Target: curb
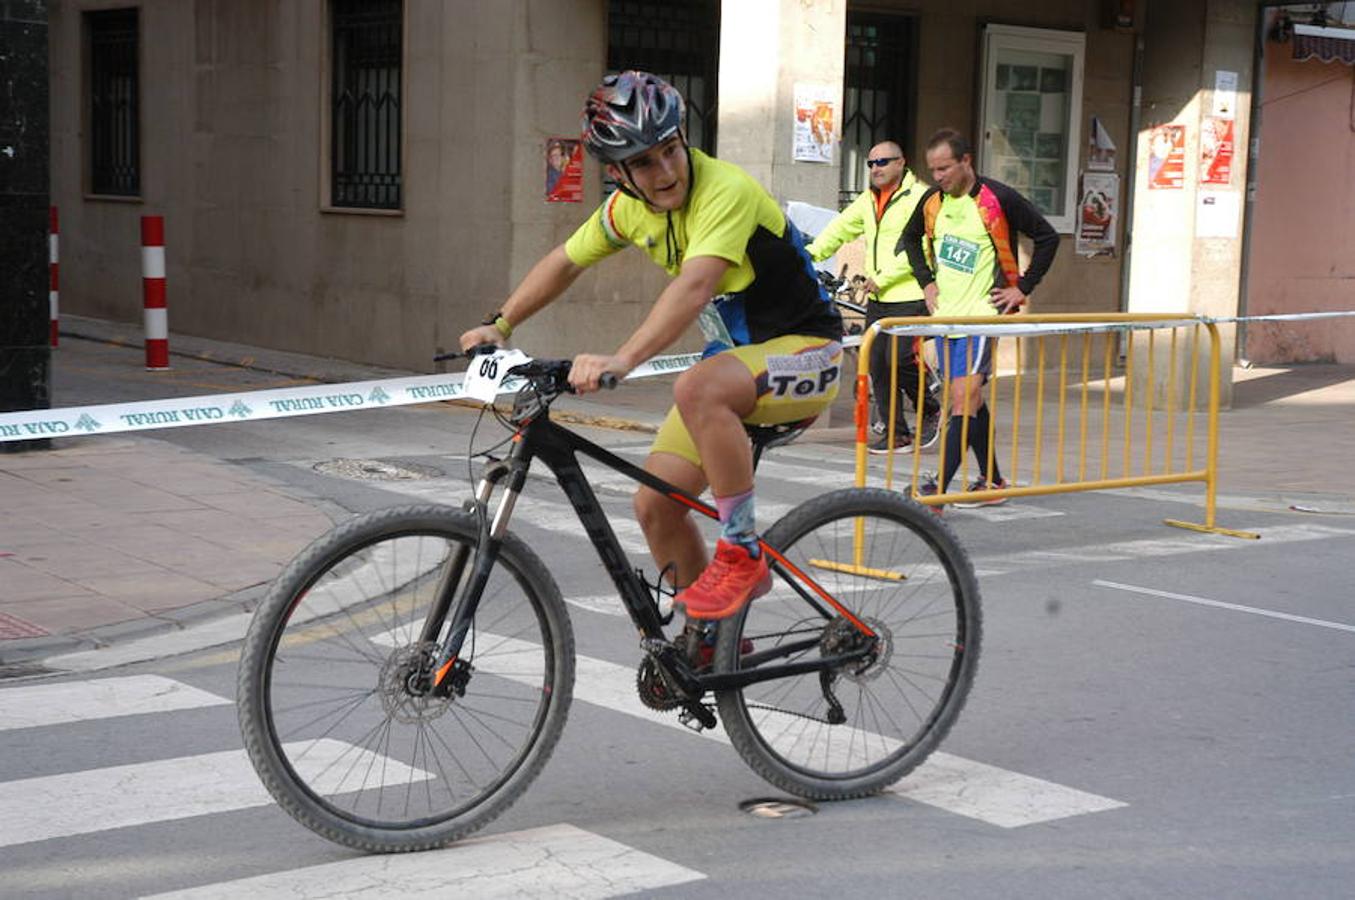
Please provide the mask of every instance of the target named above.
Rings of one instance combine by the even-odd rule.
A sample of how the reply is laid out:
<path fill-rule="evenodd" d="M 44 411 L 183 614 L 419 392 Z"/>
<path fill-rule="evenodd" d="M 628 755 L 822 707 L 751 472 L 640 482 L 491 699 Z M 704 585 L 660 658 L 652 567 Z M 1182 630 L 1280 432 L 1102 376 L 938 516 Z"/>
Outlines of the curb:
<path fill-rule="evenodd" d="M 48 659 L 65 654 L 105 649 L 116 644 L 177 631 L 185 631 L 192 627 L 232 614 L 251 613 L 268 589 L 268 583 L 262 582 L 215 599 L 207 600 L 166 612 L 128 620 L 74 633 L 6 641 L 0 644 L 0 680 L 29 676 L 70 674 L 62 670 L 48 668 L 43 663 Z"/>

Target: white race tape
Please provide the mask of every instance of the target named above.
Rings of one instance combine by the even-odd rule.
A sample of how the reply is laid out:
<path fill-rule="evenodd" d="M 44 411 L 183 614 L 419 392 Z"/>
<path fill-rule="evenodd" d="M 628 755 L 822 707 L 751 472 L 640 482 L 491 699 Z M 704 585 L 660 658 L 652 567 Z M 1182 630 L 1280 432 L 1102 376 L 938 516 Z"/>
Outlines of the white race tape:
<path fill-rule="evenodd" d="M 1208 320 L 1190 318 L 1177 320 L 1155 320 L 1147 322 L 1046 323 L 969 325 L 958 323 L 927 325 L 901 325 L 880 329 L 885 333 L 896 335 L 921 336 L 966 336 L 975 335 L 998 336 L 1024 336 L 1047 335 L 1087 332 L 1112 332 L 1135 330 L 1186 327 L 1197 325 Z"/>
<path fill-rule="evenodd" d="M 0 414 L 0 442 L 111 433 L 337 412 L 462 398 L 461 373 L 219 395 Z M 1204 322 L 1227 323 L 1262 321 L 1294 321 L 1355 316 L 1355 311 L 1165 320 L 1136 323 L 1071 323 L 976 325 L 964 327 L 965 334 L 1024 335 L 1192 326 Z M 640 365 L 627 376 L 627 380 L 683 371 L 700 361 L 701 353 L 656 357 Z M 941 335 L 954 333 L 956 325 L 916 325 L 886 329 L 890 334 Z M 504 384 L 503 393 L 512 393 L 521 387 L 521 382 L 511 381 Z M 843 346 L 859 346 L 859 334 L 843 338 Z"/>
<path fill-rule="evenodd" d="M 206 396 L 10 413 L 0 413 L 0 442 L 138 431 L 142 430 L 257 420 L 395 406 L 463 398 L 462 374 L 456 373 Z M 626 380 L 682 371 L 698 362 L 701 354 L 682 354 L 653 358 L 631 372 Z M 502 393 L 513 393 L 523 385 L 520 380 L 505 382 Z"/>
<path fill-rule="evenodd" d="M 1334 311 L 1330 312 L 1283 314 L 1237 317 L 1199 317 L 1129 322 L 1023 323 L 981 325 L 939 324 L 901 325 L 880 329 L 887 334 L 915 336 L 932 336 L 951 335 L 1028 336 L 1091 332 L 1096 333 L 1188 327 L 1205 323 L 1226 324 L 1272 321 L 1301 321 L 1355 316 L 1355 311 Z M 849 345 L 851 337 L 843 341 Z"/>

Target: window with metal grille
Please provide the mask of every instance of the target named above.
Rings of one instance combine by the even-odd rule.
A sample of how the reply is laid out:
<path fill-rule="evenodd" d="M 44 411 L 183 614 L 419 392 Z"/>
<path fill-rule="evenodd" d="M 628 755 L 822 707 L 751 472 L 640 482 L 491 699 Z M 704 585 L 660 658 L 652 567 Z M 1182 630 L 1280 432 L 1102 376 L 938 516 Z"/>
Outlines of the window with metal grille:
<path fill-rule="evenodd" d="M 88 66 L 90 191 L 96 195 L 138 196 L 140 189 L 139 147 L 139 122 L 138 9 L 120 9 L 84 13 L 88 39 Z"/>
<path fill-rule="evenodd" d="M 885 140 L 894 140 L 909 154 L 914 138 L 914 107 L 917 87 L 916 64 L 917 29 L 915 17 L 855 11 L 848 9 L 844 83 L 842 145 L 839 206 L 843 208 L 870 185 L 865 162 L 871 146 Z"/>
<path fill-rule="evenodd" d="M 644 70 L 662 77 L 678 89 L 686 101 L 687 135 L 690 144 L 711 153 L 715 152 L 720 0 L 608 0 L 608 71 L 612 73 L 628 69 Z"/>
<path fill-rule="evenodd" d="M 332 74 L 330 140 L 331 191 L 330 204 L 335 207 L 399 209 L 402 201 L 401 147 L 402 0 L 331 0 Z"/>

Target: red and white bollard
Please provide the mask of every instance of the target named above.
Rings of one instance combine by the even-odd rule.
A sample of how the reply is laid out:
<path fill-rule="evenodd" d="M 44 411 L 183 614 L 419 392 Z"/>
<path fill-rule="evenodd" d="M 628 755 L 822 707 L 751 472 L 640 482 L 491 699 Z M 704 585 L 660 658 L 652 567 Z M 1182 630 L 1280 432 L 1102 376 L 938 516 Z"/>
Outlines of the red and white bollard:
<path fill-rule="evenodd" d="M 58 266 L 59 261 L 58 236 L 59 232 L 58 221 L 58 210 L 56 206 L 51 206 L 49 222 L 49 269 L 50 273 L 49 296 L 50 320 L 50 347 L 57 347 L 59 338 L 58 313 L 59 279 Z"/>
<path fill-rule="evenodd" d="M 141 229 L 146 365 L 147 370 L 161 370 L 169 368 L 165 266 L 164 225 L 163 216 L 142 216 Z"/>

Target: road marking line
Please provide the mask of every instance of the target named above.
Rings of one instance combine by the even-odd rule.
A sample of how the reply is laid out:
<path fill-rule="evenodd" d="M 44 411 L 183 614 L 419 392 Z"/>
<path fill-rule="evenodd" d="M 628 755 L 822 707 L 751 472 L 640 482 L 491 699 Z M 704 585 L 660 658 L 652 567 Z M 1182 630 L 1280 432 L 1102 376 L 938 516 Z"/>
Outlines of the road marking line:
<path fill-rule="evenodd" d="M 1154 558 L 1220 550 L 1239 549 L 1256 550 L 1256 544 L 1217 534 L 1190 533 L 1177 536 L 1051 550 L 1043 549 L 1028 549 L 1018 553 L 987 556 L 972 556 L 975 566 L 985 574 L 1007 574 L 1024 571 L 1042 571 L 1055 566 Z M 1278 544 L 1355 536 L 1355 530 L 1307 523 L 1245 529 L 1263 532 L 1266 546 Z"/>
<path fill-rule="evenodd" d="M 891 790 L 898 795 L 1005 828 L 1013 828 L 1125 807 L 1126 803 L 1040 779 L 936 751 L 915 773 L 907 777 Z"/>
<path fill-rule="evenodd" d="M 300 900 L 336 897 L 419 899 L 455 895 L 479 898 L 603 898 L 650 891 L 704 879 L 706 875 L 568 824 L 555 825 L 471 839 L 449 848 L 417 854 L 374 855 L 154 895 L 146 900 L 233 900 L 238 897 L 266 898 L 283 897 Z"/>
<path fill-rule="evenodd" d="M 272 800 L 241 749 L 0 783 L 0 809 L 12 813 L 0 817 L 0 847 L 269 805 Z M 330 778 L 342 777 L 338 769 L 380 773 L 382 785 L 429 779 L 429 774 L 340 741 L 324 740 L 286 745 L 307 781 L 331 772 Z M 321 793 L 342 786 L 330 783 L 316 787 Z"/>
<path fill-rule="evenodd" d="M 1011 828 L 1127 806 L 1122 802 L 941 752 L 934 752 L 924 763 L 888 791 L 899 796 L 1004 828 Z M 680 723 L 675 712 L 662 712 L 642 706 L 636 694 L 634 669 L 583 655 L 577 655 L 574 699 L 728 745 L 729 741 L 723 729 L 694 732 Z M 530 685 L 540 685 L 540 666 L 520 667 L 524 656 L 537 648 L 528 641 L 481 633 L 479 640 L 491 639 L 497 654 L 479 669 Z M 377 634 L 372 642 L 392 647 L 395 642 L 390 634 Z M 839 746 L 860 746 L 863 741 L 846 739 Z M 870 736 L 876 743 L 883 738 Z M 509 668 L 516 661 L 519 669 Z"/>
<path fill-rule="evenodd" d="M 232 701 L 173 680 L 156 675 L 135 675 L 96 680 L 6 688 L 0 691 L 0 731 L 189 709 L 228 704 Z"/>
<path fill-rule="evenodd" d="M 1211 607 L 1246 613 L 1293 622 L 1348 632 L 1355 633 L 1355 625 L 1341 623 L 1208 599 L 1194 596 L 1163 591 L 1102 580 L 1093 580 L 1093 585 L 1134 593 L 1181 601 Z"/>

